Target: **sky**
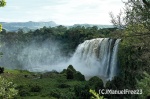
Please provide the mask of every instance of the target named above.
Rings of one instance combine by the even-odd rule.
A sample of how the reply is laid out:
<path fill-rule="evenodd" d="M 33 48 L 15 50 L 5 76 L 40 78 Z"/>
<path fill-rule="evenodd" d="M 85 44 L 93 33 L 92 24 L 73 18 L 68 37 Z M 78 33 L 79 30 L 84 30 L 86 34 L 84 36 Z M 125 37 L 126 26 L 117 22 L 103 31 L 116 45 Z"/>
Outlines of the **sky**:
<path fill-rule="evenodd" d="M 82 24 L 93 24 L 110 25 L 111 23 L 110 21 L 111 19 L 109 15 L 110 12 L 113 12 L 115 16 L 116 15 L 117 15 L 124 6 L 124 5 L 122 2 L 122 0 L 6 0 L 7 4 L 4 8 L 0 8 L 0 22 L 22 22 L 33 21 L 37 22 L 41 21 L 44 22 L 53 21 L 57 24 L 65 25 Z"/>

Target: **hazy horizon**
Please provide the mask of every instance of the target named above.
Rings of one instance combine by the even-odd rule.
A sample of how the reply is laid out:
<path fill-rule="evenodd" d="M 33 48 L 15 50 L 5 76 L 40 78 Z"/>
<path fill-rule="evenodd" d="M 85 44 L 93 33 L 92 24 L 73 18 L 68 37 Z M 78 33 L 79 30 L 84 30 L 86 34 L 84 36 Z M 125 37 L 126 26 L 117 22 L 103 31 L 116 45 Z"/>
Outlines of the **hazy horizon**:
<path fill-rule="evenodd" d="M 47 0 L 43 1 L 39 0 L 28 0 L 24 1 L 16 0 L 6 0 L 7 4 L 4 8 L 0 8 L 1 17 L 0 18 L 0 22 L 27 22 L 31 21 L 36 22 L 46 22 L 53 21 L 58 24 L 65 25 L 84 24 L 98 24 L 111 25 L 109 13 L 112 12 L 116 15 L 117 14 L 118 14 L 123 7 L 124 5 L 122 1 L 123 0 L 110 0 L 112 1 L 106 0 L 105 1 L 99 0 L 88 0 L 84 1 L 74 0 L 59 0 L 61 1 Z"/>
<path fill-rule="evenodd" d="M 97 24 L 83 23 L 76 23 L 67 25 L 63 24 L 58 24 L 54 21 L 17 21 L 19 22 L 14 21 L 10 22 L 12 21 L 6 22 L 8 21 L 0 21 L 0 23 L 22 23 L 33 22 L 37 23 L 35 22 L 39 23 L 37 22 L 46 22 L 44 23 L 52 22 L 56 23 L 58 25 L 70 26 L 75 25 L 79 25 L 77 24 L 82 25 L 87 25 L 85 24 L 90 25 L 114 25 L 112 24 Z"/>

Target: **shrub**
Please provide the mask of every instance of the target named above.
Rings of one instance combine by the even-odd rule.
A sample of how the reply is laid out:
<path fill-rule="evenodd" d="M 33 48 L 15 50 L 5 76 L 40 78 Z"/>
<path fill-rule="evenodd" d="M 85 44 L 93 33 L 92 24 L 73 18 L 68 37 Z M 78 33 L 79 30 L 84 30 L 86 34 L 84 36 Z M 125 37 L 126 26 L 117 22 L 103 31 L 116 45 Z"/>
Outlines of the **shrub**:
<path fill-rule="evenodd" d="M 55 89 L 56 90 L 52 90 L 50 93 L 50 96 L 54 97 L 58 99 L 61 97 L 61 94 L 59 90 Z"/>
<path fill-rule="evenodd" d="M 77 71 L 74 76 L 75 80 L 84 81 L 85 81 L 85 79 L 84 75 L 83 75 L 79 72 Z"/>
<path fill-rule="evenodd" d="M 3 73 L 4 73 L 4 67 L 0 67 L 0 74 Z"/>
<path fill-rule="evenodd" d="M 18 92 L 19 96 L 26 97 L 24 96 L 29 96 L 30 94 L 28 87 L 24 85 L 20 85 L 15 88 L 19 91 Z"/>
<path fill-rule="evenodd" d="M 73 67 L 72 65 L 69 65 L 67 69 L 69 69 L 73 71 L 75 74 L 76 71 Z"/>
<path fill-rule="evenodd" d="M 67 79 L 74 79 L 74 74 L 76 71 L 73 67 L 72 65 L 69 65 L 66 71 L 67 77 Z"/>
<path fill-rule="evenodd" d="M 58 88 L 67 88 L 72 87 L 70 85 L 63 83 L 59 85 L 58 84 Z"/>
<path fill-rule="evenodd" d="M 30 91 L 33 92 L 40 92 L 42 88 L 38 85 L 35 85 L 31 86 L 31 87 Z"/>
<path fill-rule="evenodd" d="M 95 76 L 89 79 L 89 85 L 95 87 L 93 88 L 97 91 L 96 92 L 100 91 L 98 90 L 104 88 L 103 82 L 99 77 Z"/>
<path fill-rule="evenodd" d="M 61 99 L 77 99 L 74 94 L 73 92 L 65 92 L 67 93 L 62 93 L 61 95 Z"/>
<path fill-rule="evenodd" d="M 29 91 L 25 89 L 19 90 L 19 93 L 18 94 L 23 97 L 28 96 L 30 95 Z"/>
<path fill-rule="evenodd" d="M 122 81 L 121 77 L 114 77 L 114 79 L 110 81 L 107 81 L 106 86 L 107 89 L 119 89 L 117 88 L 121 89 L 119 88 L 124 89 L 120 86 L 124 85 L 124 81 Z"/>
<path fill-rule="evenodd" d="M 148 73 L 144 71 L 143 74 L 144 74 L 142 79 L 141 80 L 137 80 L 137 89 L 143 89 L 143 92 L 142 91 L 139 91 L 141 93 L 142 92 L 142 93 L 139 97 L 142 99 L 145 99 L 143 98 L 147 99 L 146 98 L 149 99 L 150 99 L 150 74 L 148 74 Z"/>
<path fill-rule="evenodd" d="M 66 71 L 67 75 L 67 79 L 73 79 L 74 78 L 74 74 L 72 70 L 71 69 L 67 69 L 67 73 Z"/>
<path fill-rule="evenodd" d="M 96 99 L 94 98 L 99 99 L 104 99 L 104 97 L 99 95 L 96 91 L 95 93 L 95 90 L 91 90 L 90 88 L 89 92 L 93 95 L 91 98 L 92 99 Z"/>
<path fill-rule="evenodd" d="M 1 77 L 0 78 L 0 99 L 11 99 L 15 97 L 16 96 L 17 96 L 18 92 L 19 91 L 15 89 L 16 85 L 12 82 L 10 82 L 5 79 Z"/>
<path fill-rule="evenodd" d="M 75 87 L 74 85 L 74 90 L 76 98 L 77 99 L 90 99 L 91 95 L 89 92 L 89 90 L 90 90 L 88 85 L 76 85 Z"/>
<path fill-rule="evenodd" d="M 69 65 L 66 71 L 67 77 L 67 79 L 74 79 L 74 75 L 76 72 L 76 71 L 73 67 L 72 65 Z"/>
<path fill-rule="evenodd" d="M 67 72 L 66 73 L 67 79 L 73 79 L 81 81 L 85 81 L 85 79 L 84 75 L 83 75 L 78 71 L 75 70 L 72 65 L 69 65 L 67 69 L 68 70 L 63 70 L 62 74 L 63 73 Z"/>

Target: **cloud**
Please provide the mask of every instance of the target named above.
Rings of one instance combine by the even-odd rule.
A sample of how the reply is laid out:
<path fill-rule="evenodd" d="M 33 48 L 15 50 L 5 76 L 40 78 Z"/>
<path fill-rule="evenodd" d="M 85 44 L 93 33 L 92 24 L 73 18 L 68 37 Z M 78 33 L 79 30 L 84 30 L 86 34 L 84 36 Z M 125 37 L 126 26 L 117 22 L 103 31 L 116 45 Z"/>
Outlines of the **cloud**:
<path fill-rule="evenodd" d="M 122 6 L 123 8 L 123 4 L 121 1 L 117 0 L 74 0 L 43 0 L 45 1 L 39 0 L 7 0 L 8 4 L 4 9 L 0 10 L 1 16 L 4 19 L 0 18 L 0 21 L 43 21 L 54 21 L 59 24 L 66 24 L 64 25 L 71 24 L 81 23 L 100 24 L 110 24 L 109 12 L 119 13 L 119 12 Z"/>

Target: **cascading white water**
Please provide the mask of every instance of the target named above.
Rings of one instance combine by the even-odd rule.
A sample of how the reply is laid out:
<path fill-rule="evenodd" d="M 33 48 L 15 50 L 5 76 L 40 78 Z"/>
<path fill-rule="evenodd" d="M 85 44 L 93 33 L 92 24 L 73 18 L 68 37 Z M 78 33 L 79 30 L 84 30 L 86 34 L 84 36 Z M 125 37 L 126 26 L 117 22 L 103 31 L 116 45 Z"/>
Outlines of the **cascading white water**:
<path fill-rule="evenodd" d="M 83 43 L 78 46 L 76 50 L 76 51 L 73 56 L 70 60 L 69 62 L 78 70 L 86 76 L 99 76 L 103 77 L 108 80 L 112 80 L 113 77 L 116 76 L 117 72 L 117 64 L 118 60 L 117 59 L 118 45 L 120 41 L 120 39 L 116 39 L 102 38 L 96 38 L 98 39 L 87 40 Z"/>
<path fill-rule="evenodd" d="M 15 45 L 9 46 L 9 48 L 4 45 L 2 49 L 1 49 L 4 54 L 0 61 L 0 64 L 9 68 L 16 69 L 23 69 L 36 72 L 42 72 L 54 70 L 59 71 L 59 72 L 67 68 L 67 66 L 71 64 L 76 70 L 82 72 L 80 73 L 84 74 L 87 79 L 93 76 L 96 76 L 103 77 L 108 80 L 112 80 L 112 79 L 117 73 L 117 65 L 118 61 L 117 58 L 118 46 L 120 39 L 99 38 L 97 38 L 97 39 L 87 40 L 78 46 L 75 52 L 71 58 L 65 57 L 62 53 L 61 49 L 60 44 L 55 41 L 47 40 L 43 42 L 40 43 L 32 42 L 21 49 L 19 45 Z"/>

